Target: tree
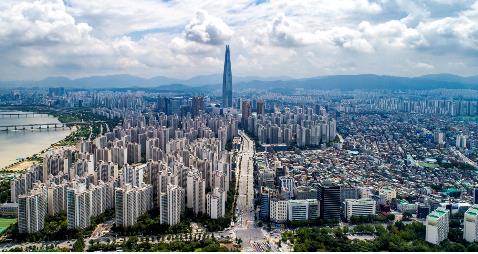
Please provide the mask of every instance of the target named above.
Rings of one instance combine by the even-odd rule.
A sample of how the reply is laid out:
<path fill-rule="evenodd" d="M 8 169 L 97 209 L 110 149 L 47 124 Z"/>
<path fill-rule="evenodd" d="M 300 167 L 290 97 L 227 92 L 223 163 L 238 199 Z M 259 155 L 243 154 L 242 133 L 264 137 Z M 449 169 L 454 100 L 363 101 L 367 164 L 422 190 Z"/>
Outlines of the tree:
<path fill-rule="evenodd" d="M 470 244 L 467 248 L 467 252 L 478 252 L 478 245 L 477 243 L 474 243 Z"/>
<path fill-rule="evenodd" d="M 406 221 L 410 220 L 410 219 L 412 216 L 413 215 L 409 212 L 407 211 L 406 210 L 403 214 L 402 220 Z"/>
<path fill-rule="evenodd" d="M 390 221 L 394 221 L 395 219 L 395 215 L 391 213 L 387 214 L 386 218 Z"/>
<path fill-rule="evenodd" d="M 84 251 L 85 243 L 82 235 L 80 234 L 79 238 L 77 239 L 73 245 L 73 251 L 76 252 L 82 252 Z"/>

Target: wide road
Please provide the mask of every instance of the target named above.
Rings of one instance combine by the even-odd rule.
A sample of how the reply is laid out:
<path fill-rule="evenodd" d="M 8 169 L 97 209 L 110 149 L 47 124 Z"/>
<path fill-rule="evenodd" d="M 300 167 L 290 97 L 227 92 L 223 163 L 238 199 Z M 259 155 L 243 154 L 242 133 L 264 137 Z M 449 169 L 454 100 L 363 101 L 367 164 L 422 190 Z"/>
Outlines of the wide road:
<path fill-rule="evenodd" d="M 255 151 L 255 146 L 254 141 L 241 131 L 239 134 L 242 139 L 241 147 L 237 157 L 237 161 L 238 169 L 236 173 L 236 179 L 238 179 L 238 194 L 236 208 L 237 222 L 233 229 L 235 237 L 242 240 L 241 246 L 244 251 L 255 251 L 253 244 L 258 241 L 264 241 L 265 239 L 264 231 L 255 225 L 254 220 L 255 220 L 254 213 L 254 191 L 253 162 Z"/>

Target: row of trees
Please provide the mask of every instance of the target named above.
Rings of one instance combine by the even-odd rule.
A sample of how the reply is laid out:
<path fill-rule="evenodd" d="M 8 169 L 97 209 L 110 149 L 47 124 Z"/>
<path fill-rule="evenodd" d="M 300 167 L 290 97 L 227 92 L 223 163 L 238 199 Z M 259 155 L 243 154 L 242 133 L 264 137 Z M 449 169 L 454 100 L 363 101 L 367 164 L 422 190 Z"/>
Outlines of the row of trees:
<path fill-rule="evenodd" d="M 111 219 L 114 217 L 114 210 L 108 210 L 103 213 L 95 217 L 91 217 L 91 225 L 87 229 L 81 230 L 72 229 L 68 229 L 68 225 L 66 212 L 61 213 L 53 216 L 47 215 L 45 222 L 44 228 L 40 231 L 36 233 L 30 234 L 22 234 L 18 233 L 18 223 L 14 224 L 9 231 L 12 239 L 17 242 L 35 242 L 42 241 L 65 240 L 79 238 L 90 235 L 93 230 L 98 224 Z"/>
<path fill-rule="evenodd" d="M 223 246 L 217 241 L 213 239 L 209 239 L 197 241 L 177 241 L 156 243 L 152 243 L 148 241 L 139 241 L 139 238 L 135 236 L 127 238 L 129 239 L 122 244 L 112 243 L 103 244 L 105 243 L 94 243 L 89 247 L 89 251 L 112 251 L 120 249 L 124 251 L 131 252 L 155 252 L 159 251 L 176 252 L 226 252 L 229 250 Z"/>
<path fill-rule="evenodd" d="M 402 222 L 397 222 L 386 227 L 379 225 L 360 225 L 351 232 L 346 228 L 302 228 L 286 233 L 282 235 L 282 241 L 290 241 L 293 245 L 295 251 L 303 252 L 310 251 L 335 251 L 348 252 L 377 251 L 405 251 L 409 252 L 413 251 L 417 252 L 432 251 L 478 251 L 478 244 L 473 243 L 445 241 L 438 245 L 431 244 L 425 241 L 425 234 L 426 228 L 422 223 L 416 222 L 406 225 Z M 348 233 L 359 232 L 357 231 L 369 233 L 375 235 L 375 239 L 370 241 L 360 240 L 350 240 L 347 236 Z"/>
<path fill-rule="evenodd" d="M 117 227 L 113 227 L 113 231 L 119 234 L 119 235 L 130 236 L 141 234 L 148 235 L 161 235 L 166 234 L 187 233 L 191 232 L 190 222 L 192 222 L 187 218 L 183 218 L 179 224 L 172 226 L 165 225 L 160 223 L 160 215 L 158 210 L 154 209 L 143 215 L 139 217 L 136 224 L 132 226 L 127 228 Z"/>
<path fill-rule="evenodd" d="M 395 219 L 395 215 L 391 213 L 390 213 L 386 215 L 381 214 L 364 216 L 351 216 L 350 220 L 348 221 L 352 224 L 361 224 L 365 223 L 382 222 L 393 222 Z"/>

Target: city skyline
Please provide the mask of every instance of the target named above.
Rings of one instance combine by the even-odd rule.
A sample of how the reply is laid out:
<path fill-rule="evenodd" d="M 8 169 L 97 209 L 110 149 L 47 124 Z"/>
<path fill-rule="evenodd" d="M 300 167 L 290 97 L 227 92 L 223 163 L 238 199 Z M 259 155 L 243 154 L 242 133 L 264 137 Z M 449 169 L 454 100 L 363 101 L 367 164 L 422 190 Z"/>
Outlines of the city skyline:
<path fill-rule="evenodd" d="M 348 252 L 478 252 L 478 47 L 478 0 L 301 0 L 243 0 L 231 1 L 183 0 L 1 0 L 0 5 L 0 211 L 0 252 L 13 252 Z"/>
<path fill-rule="evenodd" d="M 7 27 L 0 34 L 0 49 L 4 56 L 0 62 L 0 74 L 3 80 L 36 80 L 51 76 L 81 77 L 94 75 L 127 74 L 145 77 L 162 76 L 180 78 L 216 73 L 222 64 L 222 51 L 225 44 L 231 45 L 236 73 L 240 76 L 288 76 L 295 78 L 325 75 L 370 73 L 405 76 L 414 76 L 431 73 L 451 73 L 463 75 L 476 75 L 478 71 L 474 57 L 478 50 L 476 37 L 478 4 L 474 1 L 407 1 L 391 0 L 387 1 L 355 0 L 335 2 L 317 0 L 306 2 L 274 1 L 238 1 L 218 4 L 210 2 L 138 1 L 105 2 L 68 0 L 14 1 L 2 1 L 0 23 Z M 161 15 L 171 12 L 175 15 Z"/>

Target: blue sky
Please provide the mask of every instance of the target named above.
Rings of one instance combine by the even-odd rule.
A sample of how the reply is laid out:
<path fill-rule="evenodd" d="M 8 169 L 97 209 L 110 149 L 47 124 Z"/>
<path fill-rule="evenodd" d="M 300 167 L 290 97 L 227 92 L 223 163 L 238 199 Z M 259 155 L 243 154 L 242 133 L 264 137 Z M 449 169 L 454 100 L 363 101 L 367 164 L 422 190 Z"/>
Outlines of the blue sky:
<path fill-rule="evenodd" d="M 40 79 L 49 76 L 81 77 L 90 75 L 127 74 L 149 77 L 160 75 L 181 78 L 222 72 L 225 43 L 230 44 L 233 73 L 237 75 L 307 77 L 321 75 L 370 73 L 407 76 L 413 76 L 432 73 L 453 73 L 463 75 L 478 75 L 478 2 L 466 0 L 343 0 L 339 1 L 321 0 L 290 1 L 286 0 L 246 0 L 224 1 L 197 0 L 193 1 L 125 0 L 1 0 L 0 5 L 0 80 Z"/>

